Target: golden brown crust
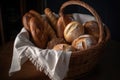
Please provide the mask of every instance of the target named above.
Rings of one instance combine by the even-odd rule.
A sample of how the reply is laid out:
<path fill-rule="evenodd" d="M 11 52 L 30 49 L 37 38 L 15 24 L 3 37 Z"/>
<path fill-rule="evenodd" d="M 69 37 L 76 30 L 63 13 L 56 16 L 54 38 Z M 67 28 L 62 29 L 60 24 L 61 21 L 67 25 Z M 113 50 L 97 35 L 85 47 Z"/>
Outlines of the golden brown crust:
<path fill-rule="evenodd" d="M 52 12 L 50 8 L 45 8 L 44 12 L 49 22 L 55 31 L 56 33 L 56 27 L 58 19 L 58 17 L 53 13 L 55 12 Z"/>
<path fill-rule="evenodd" d="M 72 20 L 72 19 L 69 15 L 65 15 L 60 17 L 59 18 L 57 24 L 57 33 L 58 37 L 63 38 L 64 36 L 64 30 L 67 24 L 69 24 Z"/>
<path fill-rule="evenodd" d="M 36 11 L 32 10 L 30 10 L 30 11 L 26 13 L 23 17 L 23 21 L 22 19 L 24 27 L 29 31 L 31 36 L 32 40 L 37 47 L 42 48 L 46 48 L 47 44 L 47 43 L 49 40 L 50 38 L 50 40 L 57 37 L 56 36 L 56 35 L 54 31 L 44 18 Z"/>
<path fill-rule="evenodd" d="M 99 38 L 99 30 L 98 23 L 95 21 L 87 21 L 89 22 L 85 22 L 83 25 L 85 29 L 85 33 L 92 35 L 98 40 Z"/>
<path fill-rule="evenodd" d="M 44 30 L 41 26 L 41 25 L 38 20 L 34 17 L 33 16 L 30 20 L 30 30 L 33 41 L 36 46 L 40 48 L 46 48 L 46 47 L 48 40 L 48 36 L 43 32 Z"/>
<path fill-rule="evenodd" d="M 44 33 L 48 35 L 47 36 L 51 39 L 56 37 L 56 36 L 55 32 L 49 24 L 40 14 L 40 13 L 37 12 L 33 10 L 28 11 L 35 16 L 38 20 L 39 22 L 42 26 L 40 26 L 44 28 Z"/>
<path fill-rule="evenodd" d="M 75 39 L 81 35 L 84 34 L 84 28 L 79 22 L 73 21 L 69 23 L 66 27 L 64 31 L 64 36 L 66 41 L 70 43 Z"/>
<path fill-rule="evenodd" d="M 65 27 L 63 23 L 63 19 L 64 18 L 60 17 L 57 23 L 57 36 L 60 38 L 64 38 L 63 32 L 64 32 Z"/>

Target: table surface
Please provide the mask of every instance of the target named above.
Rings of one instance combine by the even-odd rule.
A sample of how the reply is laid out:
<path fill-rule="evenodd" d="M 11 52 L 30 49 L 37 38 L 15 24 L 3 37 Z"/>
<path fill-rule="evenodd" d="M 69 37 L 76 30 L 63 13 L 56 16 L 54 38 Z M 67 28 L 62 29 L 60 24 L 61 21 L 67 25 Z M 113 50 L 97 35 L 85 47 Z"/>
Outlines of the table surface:
<path fill-rule="evenodd" d="M 120 80 L 120 53 L 120 42 L 111 40 L 110 41 L 107 46 L 103 56 L 102 57 L 100 61 L 94 69 L 85 76 L 81 78 L 77 77 L 75 78 L 78 78 L 73 80 Z M 11 77 L 8 76 L 8 72 L 10 67 L 12 57 L 12 53 L 13 41 L 11 42 L 6 44 L 0 47 L 0 74 L 1 79 L 6 80 L 40 80 L 42 79 L 38 76 L 40 75 L 39 71 L 36 71 L 36 70 L 32 63 L 28 62 L 23 65 L 21 69 L 21 71 L 17 72 Z M 44 80 L 46 80 L 45 78 Z"/>

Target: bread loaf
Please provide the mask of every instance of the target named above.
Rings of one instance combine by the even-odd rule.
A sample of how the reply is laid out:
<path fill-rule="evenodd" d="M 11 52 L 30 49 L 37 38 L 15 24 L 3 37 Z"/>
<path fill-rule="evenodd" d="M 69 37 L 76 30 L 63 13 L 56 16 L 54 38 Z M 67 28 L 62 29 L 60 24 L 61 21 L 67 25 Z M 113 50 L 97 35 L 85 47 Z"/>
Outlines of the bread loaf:
<path fill-rule="evenodd" d="M 97 40 L 91 35 L 89 35 L 85 34 L 87 35 L 82 35 L 77 38 L 72 42 L 72 46 L 78 50 L 84 50 L 92 47 L 97 44 Z"/>
<path fill-rule="evenodd" d="M 46 48 L 47 43 L 48 41 L 48 37 L 46 33 L 45 34 L 44 29 L 42 25 L 36 17 L 33 17 L 31 18 L 29 24 L 30 22 L 30 30 L 33 42 L 37 47 L 42 48 Z"/>
<path fill-rule="evenodd" d="M 57 25 L 58 17 L 54 14 L 56 13 L 52 12 L 50 8 L 45 8 L 44 12 L 49 22 L 52 26 L 55 31 L 57 31 L 56 27 Z"/>
<path fill-rule="evenodd" d="M 50 25 L 40 14 L 40 13 L 37 12 L 33 10 L 28 11 L 32 14 L 37 18 L 38 18 L 39 23 L 42 25 L 41 27 L 45 28 L 43 29 L 45 34 L 47 34 L 47 36 L 48 36 L 50 40 L 54 38 L 56 38 L 56 36 L 55 32 Z"/>
<path fill-rule="evenodd" d="M 73 20 L 69 15 L 65 15 L 60 17 L 59 18 L 57 22 L 57 33 L 58 37 L 63 38 L 64 38 L 64 30 L 67 24 L 69 23 Z"/>
<path fill-rule="evenodd" d="M 81 35 L 84 34 L 84 28 L 80 23 L 76 21 L 73 21 L 69 23 L 66 27 L 64 31 L 64 36 L 66 41 L 70 43 L 75 39 Z"/>
<path fill-rule="evenodd" d="M 93 35 L 98 41 L 99 35 L 99 30 L 98 23 L 95 21 L 88 21 L 83 24 L 83 25 L 85 29 L 85 33 L 88 34 Z"/>

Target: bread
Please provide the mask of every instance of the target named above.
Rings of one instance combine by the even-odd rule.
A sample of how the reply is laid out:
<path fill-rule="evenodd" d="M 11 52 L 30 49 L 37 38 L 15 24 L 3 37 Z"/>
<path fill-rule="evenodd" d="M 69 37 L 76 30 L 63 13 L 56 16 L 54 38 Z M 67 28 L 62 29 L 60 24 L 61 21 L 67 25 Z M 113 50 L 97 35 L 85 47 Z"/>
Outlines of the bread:
<path fill-rule="evenodd" d="M 23 17 L 23 24 L 28 31 L 29 31 L 33 42 L 37 47 L 42 48 L 46 48 L 47 44 L 48 41 L 54 38 L 56 38 L 56 35 L 54 31 L 44 18 L 40 15 L 41 14 L 33 10 L 30 10 L 30 11 L 26 13 Z"/>
<path fill-rule="evenodd" d="M 52 12 L 50 8 L 45 8 L 44 12 L 49 22 L 52 26 L 55 31 L 56 31 L 56 29 L 58 18 L 54 13 L 55 12 Z"/>
<path fill-rule="evenodd" d="M 33 17 L 31 18 L 29 24 L 30 22 L 30 30 L 33 42 L 37 47 L 42 48 L 46 48 L 47 43 L 48 41 L 48 37 L 46 33 L 44 33 L 44 29 L 41 24 L 40 22 L 39 24 L 39 20 L 35 17 Z"/>
<path fill-rule="evenodd" d="M 53 49 L 59 51 L 74 51 L 76 49 L 74 48 L 70 45 L 66 44 L 58 44 L 54 46 Z"/>
<path fill-rule="evenodd" d="M 37 12 L 33 10 L 28 11 L 35 16 L 38 20 L 41 26 L 41 27 L 45 28 L 44 29 L 43 28 L 45 35 L 46 33 L 49 38 L 49 40 L 54 39 L 52 38 L 56 38 L 56 36 L 55 32 L 50 25 L 40 14 L 40 13 Z"/>
<path fill-rule="evenodd" d="M 73 19 L 68 15 L 63 15 L 65 16 L 60 16 L 57 22 L 57 34 L 59 38 L 64 38 L 64 30 L 67 24 L 71 22 Z"/>
<path fill-rule="evenodd" d="M 60 17 L 57 23 L 57 28 L 56 29 L 57 33 L 57 37 L 62 38 L 64 38 L 63 32 L 65 27 L 62 20 L 63 20 L 62 17 Z"/>
<path fill-rule="evenodd" d="M 88 34 L 93 35 L 98 41 L 99 35 L 99 30 L 98 23 L 95 21 L 88 21 L 83 24 L 83 25 L 85 29 L 85 33 Z"/>
<path fill-rule="evenodd" d="M 91 35 L 89 35 L 85 34 L 87 35 L 82 35 L 75 39 L 72 43 L 72 45 L 75 49 L 80 50 L 85 50 L 92 47 L 97 44 L 97 40 Z"/>
<path fill-rule="evenodd" d="M 76 21 L 73 21 L 69 23 L 66 27 L 64 31 L 64 37 L 66 41 L 70 43 L 75 39 L 81 35 L 84 34 L 84 28 L 80 23 Z"/>
<path fill-rule="evenodd" d="M 30 29 L 29 22 L 32 16 L 29 12 L 28 12 L 24 14 L 22 18 L 23 27 L 28 31 L 30 31 Z"/>
<path fill-rule="evenodd" d="M 47 47 L 47 49 L 52 49 L 55 45 L 65 43 L 67 42 L 63 39 L 65 38 L 53 38 L 52 40 L 48 42 Z"/>

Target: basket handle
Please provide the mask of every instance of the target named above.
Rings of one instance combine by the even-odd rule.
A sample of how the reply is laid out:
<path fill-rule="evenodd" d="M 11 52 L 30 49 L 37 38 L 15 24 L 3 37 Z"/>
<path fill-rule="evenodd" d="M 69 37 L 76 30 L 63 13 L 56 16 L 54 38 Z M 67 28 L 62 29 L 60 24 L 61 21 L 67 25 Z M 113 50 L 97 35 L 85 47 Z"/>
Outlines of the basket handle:
<path fill-rule="evenodd" d="M 70 5 L 77 5 L 81 6 L 85 8 L 90 12 L 91 12 L 91 13 L 95 18 L 98 24 L 99 28 L 99 38 L 98 43 L 100 43 L 104 41 L 103 38 L 103 33 L 104 35 L 103 28 L 103 24 L 101 20 L 101 19 L 96 11 L 90 6 L 86 3 L 82 1 L 78 0 L 73 1 L 75 0 L 70 0 L 72 1 L 68 1 L 62 4 L 62 6 L 60 8 L 59 15 L 63 17 L 64 18 L 64 13 L 63 12 L 65 7 L 69 6 Z M 63 19 L 63 20 L 64 20 L 65 19 Z"/>

